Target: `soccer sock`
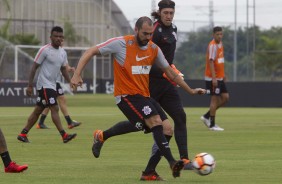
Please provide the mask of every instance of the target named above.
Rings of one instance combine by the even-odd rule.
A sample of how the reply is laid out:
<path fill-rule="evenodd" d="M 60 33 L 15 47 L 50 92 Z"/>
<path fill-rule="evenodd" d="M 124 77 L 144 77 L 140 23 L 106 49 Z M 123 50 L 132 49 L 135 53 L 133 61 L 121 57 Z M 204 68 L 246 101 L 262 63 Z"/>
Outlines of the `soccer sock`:
<path fill-rule="evenodd" d="M 4 164 L 5 168 L 8 167 L 11 161 L 11 159 L 8 151 L 5 152 L 0 154 Z"/>
<path fill-rule="evenodd" d="M 60 133 L 60 134 L 62 137 L 66 134 L 65 130 L 61 130 Z"/>
<path fill-rule="evenodd" d="M 21 132 L 21 134 L 28 134 L 28 130 L 27 129 L 23 129 Z"/>
<path fill-rule="evenodd" d="M 215 116 L 210 116 L 210 127 L 216 126 L 215 125 Z"/>
<path fill-rule="evenodd" d="M 152 147 L 152 153 L 145 170 L 145 171 L 143 172 L 148 173 L 152 171 L 155 171 L 156 169 L 157 164 L 158 164 L 161 159 L 161 155 L 162 156 L 160 151 L 156 143 L 154 141 L 154 143 Z M 170 140 L 172 136 L 166 135 L 165 136 L 167 141 L 170 142 Z"/>
<path fill-rule="evenodd" d="M 44 122 L 47 116 L 45 114 L 41 114 L 41 116 L 39 122 L 40 125 L 44 124 Z"/>
<path fill-rule="evenodd" d="M 104 131 L 103 132 L 103 137 L 104 141 L 109 138 L 113 136 L 124 134 L 132 132 L 136 132 L 140 130 L 136 128 L 133 124 L 128 121 L 122 121 L 120 122 L 119 122 L 110 128 Z"/>
<path fill-rule="evenodd" d="M 178 147 L 179 153 L 181 159 L 183 158 L 188 159 L 188 149 L 187 132 L 186 119 L 186 115 L 184 111 L 180 111 L 176 113 L 175 113 L 171 116 L 173 120 L 175 125 L 174 128 L 174 134 L 176 142 Z"/>
<path fill-rule="evenodd" d="M 151 129 L 155 141 L 160 150 L 162 155 L 166 158 L 170 165 L 171 164 L 176 161 L 175 160 L 172 155 L 169 145 L 169 144 L 165 137 L 163 133 L 163 129 L 162 125 L 158 125 L 151 128 Z"/>
<path fill-rule="evenodd" d="M 72 120 L 69 115 L 67 116 L 65 116 L 65 118 L 67 122 L 68 125 L 72 124 Z"/>
<path fill-rule="evenodd" d="M 211 118 L 210 117 L 210 111 L 208 111 L 205 115 L 204 113 L 204 117 L 207 119 Z"/>

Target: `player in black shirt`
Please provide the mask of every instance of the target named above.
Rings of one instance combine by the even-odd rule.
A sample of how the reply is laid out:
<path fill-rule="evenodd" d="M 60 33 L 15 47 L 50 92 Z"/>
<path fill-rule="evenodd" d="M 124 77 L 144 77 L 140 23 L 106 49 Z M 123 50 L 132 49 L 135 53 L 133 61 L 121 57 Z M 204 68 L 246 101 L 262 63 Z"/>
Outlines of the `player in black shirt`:
<path fill-rule="evenodd" d="M 180 157 L 186 164 L 184 169 L 191 169 L 191 163 L 188 156 L 188 151 L 186 118 L 186 114 L 183 108 L 181 100 L 174 82 L 168 80 L 161 70 L 156 66 L 154 64 L 150 72 L 150 93 L 151 97 L 155 99 L 161 106 L 169 116 L 173 119 L 174 123 L 174 134 L 177 145 L 179 151 Z M 152 41 L 158 45 L 164 54 L 168 62 L 176 71 L 178 74 L 183 76 L 175 67 L 173 63 L 176 46 L 177 38 L 177 28 L 172 22 L 174 15 L 175 11 L 174 6 L 174 2 L 170 0 L 163 0 L 158 3 L 159 8 L 159 12 L 153 12 L 152 15 L 157 21 L 154 24 L 154 32 L 152 37 Z M 155 168 L 158 160 L 160 160 L 159 153 L 157 146 L 154 143 L 153 148 L 153 153 L 144 172 L 143 173 L 141 178 L 145 179 L 149 177 L 155 173 Z M 171 124 L 162 124 L 167 129 L 173 129 Z M 171 135 L 167 135 L 166 137 L 169 142 Z"/>

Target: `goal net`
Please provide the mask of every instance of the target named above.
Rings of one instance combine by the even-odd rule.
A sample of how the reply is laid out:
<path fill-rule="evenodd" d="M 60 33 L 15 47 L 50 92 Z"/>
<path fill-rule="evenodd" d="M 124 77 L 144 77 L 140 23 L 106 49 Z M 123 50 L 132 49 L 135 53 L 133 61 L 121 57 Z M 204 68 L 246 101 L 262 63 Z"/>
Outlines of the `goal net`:
<path fill-rule="evenodd" d="M 35 55 L 42 46 L 22 45 L 14 45 L 7 43 L 3 44 L 3 40 L 1 45 L 0 43 L 0 82 L 27 82 L 29 76 L 30 70 L 34 60 Z M 92 82 L 92 88 L 93 93 L 96 93 L 97 79 L 113 80 L 112 64 L 112 60 L 110 55 L 107 56 L 101 56 L 93 57 L 93 62 L 89 62 L 82 75 L 83 79 L 87 80 Z M 80 57 L 82 56 L 83 52 L 89 48 L 86 47 L 64 47 L 67 53 L 69 65 L 76 67 Z M 62 85 L 65 89 L 66 92 L 69 91 L 69 85 L 62 80 Z"/>

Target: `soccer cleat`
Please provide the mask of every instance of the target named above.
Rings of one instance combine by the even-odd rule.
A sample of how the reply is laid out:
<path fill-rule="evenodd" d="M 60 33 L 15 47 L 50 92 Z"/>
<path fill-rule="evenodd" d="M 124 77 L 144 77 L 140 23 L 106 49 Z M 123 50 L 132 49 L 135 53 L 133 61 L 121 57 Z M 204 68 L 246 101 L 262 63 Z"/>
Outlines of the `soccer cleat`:
<path fill-rule="evenodd" d="M 5 168 L 5 172 L 8 173 L 17 173 L 22 172 L 27 169 L 28 169 L 28 165 L 19 165 L 14 162 L 10 162 L 10 164 Z"/>
<path fill-rule="evenodd" d="M 22 142 L 29 143 L 29 141 L 27 137 L 27 134 L 19 134 L 17 138 L 18 140 Z"/>
<path fill-rule="evenodd" d="M 44 124 L 37 124 L 36 127 L 38 129 L 50 129 Z"/>
<path fill-rule="evenodd" d="M 185 163 L 184 164 L 183 170 L 193 170 L 192 163 L 189 159 L 183 159 L 181 160 Z"/>
<path fill-rule="evenodd" d="M 71 124 L 69 125 L 68 126 L 69 129 L 72 129 L 73 128 L 81 125 L 81 122 L 76 122 L 78 121 L 73 120 Z"/>
<path fill-rule="evenodd" d="M 223 131 L 225 130 L 217 125 L 214 126 L 209 128 L 210 130 L 215 131 Z"/>
<path fill-rule="evenodd" d="M 184 162 L 181 160 L 177 160 L 179 161 L 175 161 L 171 166 L 172 172 L 172 174 L 174 178 L 179 177 L 180 177 L 180 172 L 183 168 L 184 166 Z"/>
<path fill-rule="evenodd" d="M 100 152 L 104 142 L 103 137 L 103 131 L 101 130 L 95 130 L 94 133 L 94 142 L 92 148 L 92 152 L 94 156 L 94 157 L 98 158 L 100 154 Z"/>
<path fill-rule="evenodd" d="M 146 172 L 143 171 L 140 179 L 142 181 L 166 181 L 158 175 L 156 171 Z"/>
<path fill-rule="evenodd" d="M 72 134 L 69 134 L 65 133 L 65 135 L 63 137 L 63 143 L 66 143 L 70 141 L 76 137 L 78 135 L 76 133 Z"/>
<path fill-rule="evenodd" d="M 210 120 L 206 118 L 203 116 L 200 117 L 200 118 L 203 123 L 209 128 L 210 126 Z"/>

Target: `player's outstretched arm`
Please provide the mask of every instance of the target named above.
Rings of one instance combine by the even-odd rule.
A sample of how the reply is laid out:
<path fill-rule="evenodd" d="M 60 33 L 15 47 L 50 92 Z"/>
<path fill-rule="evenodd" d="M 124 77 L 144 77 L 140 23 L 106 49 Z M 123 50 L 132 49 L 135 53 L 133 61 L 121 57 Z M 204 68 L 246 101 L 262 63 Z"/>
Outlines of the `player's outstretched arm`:
<path fill-rule="evenodd" d="M 75 91 L 76 91 L 77 87 L 82 85 L 83 81 L 81 77 L 81 74 L 87 64 L 93 56 L 101 54 L 96 46 L 93 46 L 84 52 L 84 53 L 80 59 L 72 77 L 71 80 L 70 84 L 72 89 Z"/>
<path fill-rule="evenodd" d="M 199 94 L 205 94 L 206 92 L 206 90 L 201 88 L 197 88 L 193 89 L 182 79 L 180 75 L 175 72 L 172 68 L 168 66 L 169 67 L 167 67 L 163 69 L 168 78 L 184 89 L 185 91 L 192 95 Z"/>

